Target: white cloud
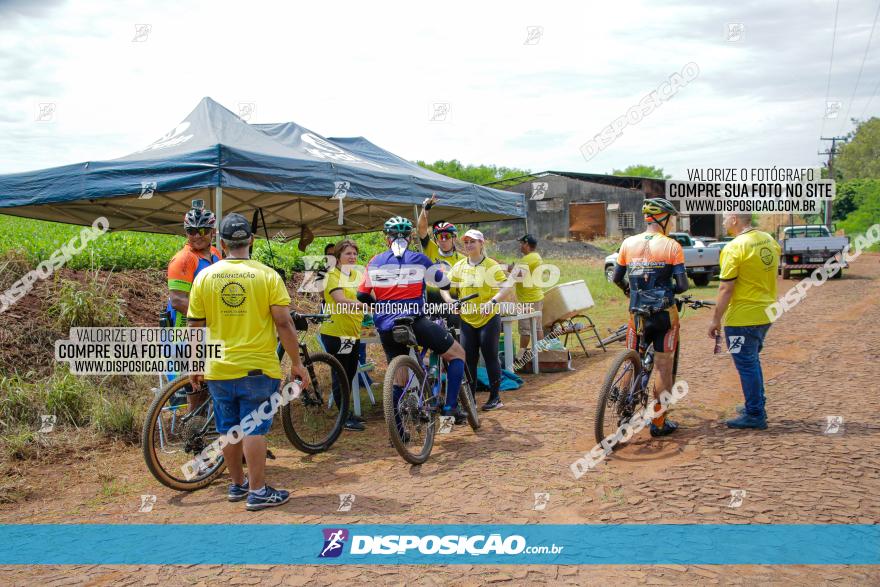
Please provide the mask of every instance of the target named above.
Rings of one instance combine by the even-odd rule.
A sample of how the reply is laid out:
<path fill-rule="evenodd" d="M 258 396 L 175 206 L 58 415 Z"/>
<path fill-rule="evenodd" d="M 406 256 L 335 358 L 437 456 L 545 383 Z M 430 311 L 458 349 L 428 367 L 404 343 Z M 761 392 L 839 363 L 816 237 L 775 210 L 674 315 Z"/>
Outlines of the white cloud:
<path fill-rule="evenodd" d="M 659 165 L 679 176 L 687 166 L 732 165 L 743 166 L 816 164 L 834 7 L 831 1 L 686 5 L 672 3 L 458 2 L 424 5 L 410 2 L 248 3 L 156 0 L 124 3 L 72 3 L 8 19 L 0 43 L 0 173 L 123 156 L 142 148 L 175 126 L 206 95 L 235 111 L 239 101 L 256 103 L 254 122 L 294 121 L 326 136 L 362 136 L 408 159 L 450 159 L 526 168 L 602 172 L 636 163 Z M 580 156 L 579 147 L 686 63 L 698 62 L 701 76 L 588 163 Z M 851 94 L 875 5 L 866 1 L 841 6 L 832 92 L 845 100 Z M 858 114 L 876 84 L 878 48 L 870 53 L 852 115 Z M 450 120 L 439 124 L 428 120 L 434 102 L 450 102 Z M 56 103 L 53 123 L 34 122 L 36 103 Z M 724 39 L 728 22 L 743 22 L 746 32 L 740 45 Z M 528 26 L 544 27 L 538 44 L 525 44 Z M 133 43 L 136 23 L 152 26 L 147 40 Z M 843 120 L 828 125 L 825 134 L 849 129 Z"/>

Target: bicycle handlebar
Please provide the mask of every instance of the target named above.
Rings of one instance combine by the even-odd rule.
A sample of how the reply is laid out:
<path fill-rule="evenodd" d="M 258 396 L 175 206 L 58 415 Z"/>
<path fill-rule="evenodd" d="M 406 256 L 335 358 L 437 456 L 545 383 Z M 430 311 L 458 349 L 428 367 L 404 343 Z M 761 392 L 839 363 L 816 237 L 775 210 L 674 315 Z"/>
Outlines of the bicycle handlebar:
<path fill-rule="evenodd" d="M 470 295 L 463 298 L 457 299 L 455 302 L 456 305 L 459 305 L 465 302 L 475 298 L 479 297 L 479 293 L 475 293 Z"/>
<path fill-rule="evenodd" d="M 330 318 L 330 314 L 303 314 L 292 312 L 293 315 L 315 322 L 321 322 L 326 320 Z"/>

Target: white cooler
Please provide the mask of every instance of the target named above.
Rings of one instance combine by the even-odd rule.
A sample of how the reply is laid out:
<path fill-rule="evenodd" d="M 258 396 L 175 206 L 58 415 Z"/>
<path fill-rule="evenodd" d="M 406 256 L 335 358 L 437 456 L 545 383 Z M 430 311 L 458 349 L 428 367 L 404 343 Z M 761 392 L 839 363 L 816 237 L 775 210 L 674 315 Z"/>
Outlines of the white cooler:
<path fill-rule="evenodd" d="M 570 318 L 594 306 L 594 301 L 583 279 L 555 286 L 544 293 L 542 320 L 545 331 L 549 331 L 550 325 L 559 320 Z"/>

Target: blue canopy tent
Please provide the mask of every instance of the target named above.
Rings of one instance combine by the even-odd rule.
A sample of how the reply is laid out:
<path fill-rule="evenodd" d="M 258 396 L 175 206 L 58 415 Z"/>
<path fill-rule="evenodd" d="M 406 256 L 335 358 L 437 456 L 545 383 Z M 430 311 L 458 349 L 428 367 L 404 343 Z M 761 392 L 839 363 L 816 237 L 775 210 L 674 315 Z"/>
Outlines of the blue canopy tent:
<path fill-rule="evenodd" d="M 316 236 L 376 231 L 390 215 L 413 216 L 414 207 L 433 192 L 442 200 L 432 216 L 455 222 L 480 222 L 525 217 L 524 195 L 463 182 L 431 172 L 382 149 L 363 138 L 328 139 L 294 123 L 250 125 L 210 98 L 204 98 L 188 117 L 174 129 L 141 151 L 110 161 L 88 162 L 29 172 L 0 175 L 0 213 L 77 224 L 91 224 L 97 216 L 107 216 L 111 229 L 180 234 L 182 217 L 193 199 L 203 199 L 219 215 L 235 211 L 246 215 L 261 207 L 270 233 L 285 230 L 292 237 L 305 227 Z"/>

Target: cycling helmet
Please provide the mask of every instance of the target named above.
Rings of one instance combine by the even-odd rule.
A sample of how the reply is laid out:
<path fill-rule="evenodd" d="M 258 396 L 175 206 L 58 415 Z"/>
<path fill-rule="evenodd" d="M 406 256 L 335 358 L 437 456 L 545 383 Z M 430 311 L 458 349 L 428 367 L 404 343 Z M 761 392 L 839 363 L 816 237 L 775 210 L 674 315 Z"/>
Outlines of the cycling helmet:
<path fill-rule="evenodd" d="M 449 222 L 445 221 L 437 221 L 433 226 L 433 234 L 436 236 L 442 233 L 448 233 L 454 236 L 457 234 L 457 229 L 455 225 Z"/>
<path fill-rule="evenodd" d="M 386 234 L 402 234 L 409 237 L 413 230 L 413 223 L 408 219 L 400 216 L 396 216 L 388 219 L 384 224 L 383 232 Z"/>
<path fill-rule="evenodd" d="M 216 217 L 214 213 L 209 210 L 202 208 L 193 208 L 186 213 L 184 220 L 184 228 L 215 228 Z"/>
<path fill-rule="evenodd" d="M 665 214 L 678 215 L 678 211 L 669 201 L 664 198 L 650 198 L 643 201 L 642 213 L 647 216 L 660 215 Z"/>

